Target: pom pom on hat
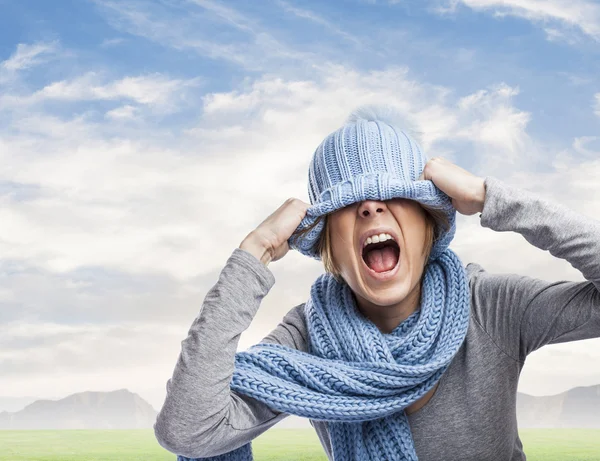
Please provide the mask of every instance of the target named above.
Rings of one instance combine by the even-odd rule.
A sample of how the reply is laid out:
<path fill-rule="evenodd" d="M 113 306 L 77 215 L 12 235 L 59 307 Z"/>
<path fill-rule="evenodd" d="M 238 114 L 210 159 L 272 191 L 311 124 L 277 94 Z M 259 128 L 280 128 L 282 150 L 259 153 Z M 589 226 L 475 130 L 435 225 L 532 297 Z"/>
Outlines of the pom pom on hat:
<path fill-rule="evenodd" d="M 366 104 L 355 108 L 347 118 L 345 123 L 357 122 L 358 120 L 377 121 L 383 122 L 399 130 L 404 132 L 410 136 L 421 146 L 423 145 L 423 132 L 418 130 L 415 123 L 408 119 L 405 113 L 401 112 L 398 107 L 388 104 Z"/>

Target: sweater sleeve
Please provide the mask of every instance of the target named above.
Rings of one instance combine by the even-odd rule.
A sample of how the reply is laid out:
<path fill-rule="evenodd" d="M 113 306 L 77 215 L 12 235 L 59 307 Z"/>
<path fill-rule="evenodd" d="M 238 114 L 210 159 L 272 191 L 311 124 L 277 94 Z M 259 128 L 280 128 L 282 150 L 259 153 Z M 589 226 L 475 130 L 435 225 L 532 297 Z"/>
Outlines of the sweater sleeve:
<path fill-rule="evenodd" d="M 181 343 L 181 350 L 171 378 L 166 383 L 167 396 L 154 424 L 155 436 L 160 445 L 175 454 L 191 458 L 199 458 L 215 456 L 232 451 L 246 444 L 287 416 L 250 397 L 231 390 L 230 383 L 233 375 L 236 351 L 241 333 L 248 328 L 262 301 L 274 284 L 275 279 L 271 271 L 252 254 L 237 247 L 227 261 L 216 283 L 208 292 L 198 315 L 193 322 L 186 337 Z M 295 331 L 300 305 L 292 309 L 278 326 L 262 341 L 275 342 L 293 347 L 301 343 L 301 336 Z"/>
<path fill-rule="evenodd" d="M 545 345 L 600 337 L 600 221 L 573 211 L 560 204 L 549 201 L 534 193 L 524 189 L 509 186 L 496 178 L 489 176 L 485 178 L 486 193 L 483 210 L 479 217 L 481 225 L 496 231 L 511 231 L 520 233 L 528 242 L 540 249 L 549 251 L 553 256 L 564 259 L 581 272 L 585 280 L 577 282 L 564 280 L 551 282 L 519 274 L 490 274 L 477 263 L 467 264 L 472 294 L 472 311 L 478 321 L 499 347 L 516 360 L 523 362 L 527 355 Z"/>

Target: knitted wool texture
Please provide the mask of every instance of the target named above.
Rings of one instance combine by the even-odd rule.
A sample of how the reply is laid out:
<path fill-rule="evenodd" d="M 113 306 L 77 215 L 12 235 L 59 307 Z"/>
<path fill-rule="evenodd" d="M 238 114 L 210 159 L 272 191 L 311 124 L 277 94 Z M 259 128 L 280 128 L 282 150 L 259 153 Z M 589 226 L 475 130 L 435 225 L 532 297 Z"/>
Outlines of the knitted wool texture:
<path fill-rule="evenodd" d="M 441 377 L 465 338 L 470 316 L 470 294 L 465 270 L 459 258 L 448 246 L 455 232 L 455 212 L 449 197 L 428 180 L 417 180 L 427 161 L 414 138 L 383 119 L 381 108 L 363 107 L 352 114 L 345 125 L 328 136 L 316 150 L 309 171 L 309 194 L 312 205 L 289 241 L 290 247 L 315 259 L 321 259 L 315 247 L 324 223 L 303 236 L 296 235 L 297 231 L 311 224 L 316 217 L 365 199 L 387 200 L 396 197 L 409 198 L 444 211 L 450 224 L 449 229 L 436 228 L 436 239 L 424 270 L 419 308 L 389 334 L 384 334 L 358 310 L 352 291 L 345 281 L 338 281 L 329 273 L 321 274 L 313 284 L 304 311 L 308 332 L 308 353 L 277 344 L 258 344 L 236 354 L 231 389 L 259 400 L 278 411 L 327 422 L 334 460 L 417 460 L 410 428 L 404 409 L 425 395 Z M 251 443 L 227 453 L 207 458 L 189 458 L 179 455 L 177 461 L 249 461 L 253 459 Z"/>

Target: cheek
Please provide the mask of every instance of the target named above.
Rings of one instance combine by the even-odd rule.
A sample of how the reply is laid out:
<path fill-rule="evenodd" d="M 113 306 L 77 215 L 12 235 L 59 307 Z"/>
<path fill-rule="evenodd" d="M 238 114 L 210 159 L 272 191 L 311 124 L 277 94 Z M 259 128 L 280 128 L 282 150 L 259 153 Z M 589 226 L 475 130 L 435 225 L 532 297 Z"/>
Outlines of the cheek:
<path fill-rule="evenodd" d="M 355 257 L 355 244 L 353 238 L 353 224 L 346 220 L 339 219 L 330 229 L 330 243 L 332 255 L 338 266 L 348 265 Z"/>
<path fill-rule="evenodd" d="M 337 247 L 342 248 L 346 247 L 352 244 L 352 234 L 354 227 L 354 225 L 348 217 L 342 215 L 338 215 L 332 223 L 330 231 L 330 235 L 332 243 L 332 245 L 337 245 Z"/>
<path fill-rule="evenodd" d="M 352 237 L 348 235 L 338 232 L 334 232 L 331 237 L 332 237 L 331 244 L 333 254 L 337 261 L 345 261 L 352 257 L 354 251 L 352 241 Z"/>
<path fill-rule="evenodd" d="M 413 263 L 419 265 L 423 262 L 426 245 L 426 228 L 419 228 L 410 235 L 410 239 L 408 243 L 408 248 L 407 255 Z"/>

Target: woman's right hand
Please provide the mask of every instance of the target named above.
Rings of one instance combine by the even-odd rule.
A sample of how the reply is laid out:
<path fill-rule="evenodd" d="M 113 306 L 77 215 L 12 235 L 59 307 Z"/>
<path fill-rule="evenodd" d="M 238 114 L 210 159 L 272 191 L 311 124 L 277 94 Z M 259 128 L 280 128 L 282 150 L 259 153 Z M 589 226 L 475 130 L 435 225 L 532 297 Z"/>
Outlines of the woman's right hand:
<path fill-rule="evenodd" d="M 283 204 L 263 221 L 259 225 L 256 229 L 249 233 L 238 247 L 247 251 L 254 255 L 266 265 L 270 262 L 280 260 L 289 250 L 288 240 L 303 219 L 310 205 L 297 198 L 291 197 L 286 200 Z"/>

